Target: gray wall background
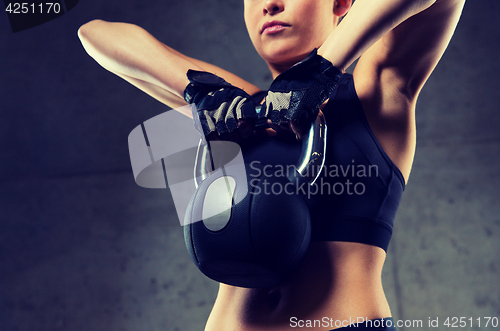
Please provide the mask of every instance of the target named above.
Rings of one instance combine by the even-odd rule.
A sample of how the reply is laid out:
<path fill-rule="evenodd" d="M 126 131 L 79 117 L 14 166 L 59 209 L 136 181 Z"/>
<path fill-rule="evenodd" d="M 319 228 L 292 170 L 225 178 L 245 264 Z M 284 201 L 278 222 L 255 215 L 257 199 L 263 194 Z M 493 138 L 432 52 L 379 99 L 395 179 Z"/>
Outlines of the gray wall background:
<path fill-rule="evenodd" d="M 242 1 L 209 0 L 161 1 L 110 1 L 82 0 L 71 12 L 46 24 L 13 35 L 5 13 L 0 15 L 0 330 L 12 331 L 85 330 L 201 330 L 215 299 L 217 284 L 203 277 L 191 262 L 184 246 L 182 234 L 168 190 L 147 190 L 134 184 L 128 153 L 127 135 L 138 124 L 165 111 L 166 107 L 106 71 L 85 54 L 76 35 L 79 25 L 96 18 L 134 23 L 144 27 L 160 40 L 185 54 L 219 65 L 264 88 L 271 81 L 266 66 L 254 51 L 244 28 Z M 422 320 L 424 327 L 405 327 L 400 330 L 445 330 L 443 323 L 447 317 L 466 317 L 468 325 L 464 330 L 497 329 L 490 326 L 485 328 L 486 317 L 500 317 L 500 249 L 499 164 L 500 134 L 499 89 L 500 2 L 496 0 L 469 1 L 450 46 L 422 93 L 417 107 L 418 145 L 414 167 L 400 210 L 383 277 L 385 287 L 395 318 L 407 321 Z M 439 328 L 428 328 L 429 318 L 440 322 Z"/>

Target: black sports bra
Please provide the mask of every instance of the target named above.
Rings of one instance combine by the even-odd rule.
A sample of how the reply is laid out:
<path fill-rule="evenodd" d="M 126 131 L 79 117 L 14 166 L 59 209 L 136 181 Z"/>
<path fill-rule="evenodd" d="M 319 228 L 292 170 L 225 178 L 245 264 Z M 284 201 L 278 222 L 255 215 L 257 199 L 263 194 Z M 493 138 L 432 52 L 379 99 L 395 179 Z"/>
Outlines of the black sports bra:
<path fill-rule="evenodd" d="M 323 112 L 327 122 L 327 143 L 326 158 L 322 173 L 313 186 L 303 188 L 300 192 L 304 194 L 307 200 L 312 220 L 312 241 L 334 241 L 357 242 L 377 246 L 387 251 L 396 215 L 405 186 L 404 179 L 400 171 L 390 159 L 379 144 L 367 121 L 363 109 L 355 91 L 353 77 L 349 74 L 343 74 L 339 86 L 333 94 Z M 280 164 L 294 164 L 300 152 L 300 144 L 279 137 L 269 138 L 263 149 L 261 161 L 270 163 L 269 171 L 279 171 Z M 263 95 L 259 93 L 254 98 L 261 99 Z M 242 147 L 245 156 L 245 143 Z"/>
<path fill-rule="evenodd" d="M 382 149 L 368 123 L 363 109 L 355 91 L 353 77 L 349 74 L 343 74 L 337 91 L 331 97 L 324 111 L 328 127 L 326 159 L 322 177 L 318 178 L 317 185 L 324 185 L 323 192 L 310 199 L 310 210 L 313 220 L 312 228 L 314 240 L 343 241 L 364 243 L 380 247 L 387 251 L 396 215 L 405 186 L 405 181 L 400 171 Z M 331 190 L 326 192 L 329 184 Z"/>

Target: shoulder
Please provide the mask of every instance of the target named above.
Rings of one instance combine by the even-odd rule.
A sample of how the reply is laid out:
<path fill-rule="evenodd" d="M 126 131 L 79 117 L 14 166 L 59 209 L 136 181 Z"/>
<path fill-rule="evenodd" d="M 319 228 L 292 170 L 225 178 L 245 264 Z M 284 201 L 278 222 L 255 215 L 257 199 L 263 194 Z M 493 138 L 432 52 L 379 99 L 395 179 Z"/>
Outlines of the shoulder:
<path fill-rule="evenodd" d="M 458 23 L 464 4 L 466 0 L 436 0 L 430 7 L 408 18 L 386 34 L 369 48 L 360 58 L 356 67 L 354 74 L 359 91 L 368 94 L 391 93 L 391 97 L 404 98 L 410 103 L 414 104 L 422 88 L 442 56 L 448 45 Z"/>
<path fill-rule="evenodd" d="M 408 18 L 386 34 L 369 48 L 360 58 L 353 73 L 355 88 L 371 126 L 382 136 L 388 137 L 393 145 L 397 145 L 396 139 L 404 138 L 407 142 L 413 141 L 415 133 L 415 107 L 419 93 L 444 53 L 450 41 L 460 17 L 465 0 L 436 0 L 430 7 Z M 408 149 L 409 143 L 407 143 L 403 149 Z"/>

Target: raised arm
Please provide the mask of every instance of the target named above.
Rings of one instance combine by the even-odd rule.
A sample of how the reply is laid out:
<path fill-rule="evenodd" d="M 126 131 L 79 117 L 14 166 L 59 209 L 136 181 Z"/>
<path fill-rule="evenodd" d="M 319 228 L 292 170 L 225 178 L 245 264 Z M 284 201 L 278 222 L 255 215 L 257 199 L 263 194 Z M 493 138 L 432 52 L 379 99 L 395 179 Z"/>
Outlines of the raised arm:
<path fill-rule="evenodd" d="M 448 45 L 459 19 L 466 0 L 356 0 L 350 11 L 339 25 L 331 34 L 318 52 L 339 68 L 345 68 L 361 55 L 353 74 L 356 90 L 371 128 L 385 151 L 403 173 L 404 177 L 408 180 L 414 156 L 416 136 L 415 114 L 416 102 L 420 91 Z"/>
<path fill-rule="evenodd" d="M 113 23 L 100 20 L 94 20 L 82 26 L 78 31 L 78 35 L 87 53 L 98 62 L 101 66 L 124 79 L 153 97 L 172 108 L 177 108 L 186 104 L 183 98 L 183 92 L 189 82 L 186 76 L 187 71 L 191 69 L 211 72 L 223 78 L 233 85 L 241 88 L 250 94 L 257 92 L 258 88 L 235 75 L 216 66 L 186 56 L 163 44 L 146 31 L 135 25 L 124 23 Z M 184 114 L 191 117 L 191 112 Z"/>
<path fill-rule="evenodd" d="M 358 87 L 364 84 L 380 84 L 381 76 L 391 77 L 391 84 L 399 84 L 398 88 L 406 94 L 411 101 L 415 100 L 421 88 L 438 62 L 445 50 L 457 25 L 465 0 L 356 0 L 346 17 L 332 33 L 319 50 L 319 54 L 330 60 L 337 68 L 345 69 L 361 55 L 355 70 L 362 74 L 355 75 Z"/>

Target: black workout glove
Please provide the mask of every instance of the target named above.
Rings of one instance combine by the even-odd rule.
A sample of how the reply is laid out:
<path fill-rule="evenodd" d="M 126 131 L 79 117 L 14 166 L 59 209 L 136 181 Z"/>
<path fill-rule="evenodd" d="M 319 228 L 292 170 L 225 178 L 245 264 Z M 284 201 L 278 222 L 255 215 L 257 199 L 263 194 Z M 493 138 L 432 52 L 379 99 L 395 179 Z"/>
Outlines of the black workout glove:
<path fill-rule="evenodd" d="M 317 54 L 317 50 L 315 48 L 306 58 L 281 74 L 275 79 L 271 85 L 262 109 L 265 110 L 265 116 L 271 120 L 273 124 L 282 125 L 291 121 L 301 126 L 305 126 L 313 122 L 318 115 L 319 107 L 329 98 L 333 91 L 337 88 L 340 77 L 342 73 L 327 60 Z"/>
<path fill-rule="evenodd" d="M 207 137 L 210 133 L 215 132 L 219 135 L 231 132 L 238 128 L 238 122 L 243 119 L 255 119 L 257 116 L 254 103 L 250 95 L 249 95 L 241 89 L 230 84 L 223 79 L 211 73 L 200 71 L 190 70 L 186 73 L 190 83 L 186 88 L 184 92 L 184 98 L 189 104 L 193 103 L 197 106 L 197 111 L 203 130 L 203 134 Z"/>

